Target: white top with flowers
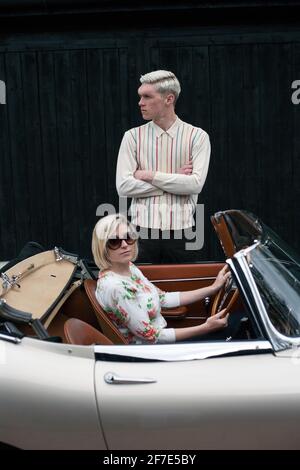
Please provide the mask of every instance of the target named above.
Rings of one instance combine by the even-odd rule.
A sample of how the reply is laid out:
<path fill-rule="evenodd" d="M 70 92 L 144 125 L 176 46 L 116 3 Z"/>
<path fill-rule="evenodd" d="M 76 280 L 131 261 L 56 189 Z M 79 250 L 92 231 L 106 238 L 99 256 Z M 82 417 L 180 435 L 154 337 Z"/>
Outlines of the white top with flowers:
<path fill-rule="evenodd" d="M 179 292 L 163 292 L 151 283 L 134 264 L 130 263 L 131 276 L 126 276 L 120 275 L 108 270 L 100 272 L 96 290 L 96 298 L 101 306 L 120 331 L 128 340 L 130 344 L 161 343 L 175 343 L 175 332 L 173 328 L 166 328 L 167 324 L 161 313 L 161 307 L 172 308 L 180 305 Z"/>

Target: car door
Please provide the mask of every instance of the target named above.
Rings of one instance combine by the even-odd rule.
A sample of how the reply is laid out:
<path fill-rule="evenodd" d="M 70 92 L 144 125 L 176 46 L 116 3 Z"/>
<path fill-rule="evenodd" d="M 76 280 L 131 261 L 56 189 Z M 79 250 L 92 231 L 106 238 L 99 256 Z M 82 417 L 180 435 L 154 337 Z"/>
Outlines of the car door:
<path fill-rule="evenodd" d="M 191 343 L 170 345 L 138 346 L 96 346 L 95 386 L 101 422 L 108 449 L 256 449 L 299 448 L 298 433 L 300 414 L 300 374 L 295 374 L 295 367 L 289 359 L 279 358 L 274 355 L 268 341 L 238 341 L 240 342 Z"/>

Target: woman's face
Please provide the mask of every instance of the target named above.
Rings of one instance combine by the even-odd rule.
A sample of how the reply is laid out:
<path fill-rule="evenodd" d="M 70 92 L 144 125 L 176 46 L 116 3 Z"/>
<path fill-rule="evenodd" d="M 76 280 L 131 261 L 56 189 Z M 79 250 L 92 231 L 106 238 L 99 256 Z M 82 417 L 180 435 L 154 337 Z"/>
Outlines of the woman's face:
<path fill-rule="evenodd" d="M 112 264 L 128 264 L 132 259 L 134 255 L 135 243 L 128 233 L 128 226 L 124 224 L 121 224 L 116 231 L 107 242 L 107 248 L 109 259 Z"/>

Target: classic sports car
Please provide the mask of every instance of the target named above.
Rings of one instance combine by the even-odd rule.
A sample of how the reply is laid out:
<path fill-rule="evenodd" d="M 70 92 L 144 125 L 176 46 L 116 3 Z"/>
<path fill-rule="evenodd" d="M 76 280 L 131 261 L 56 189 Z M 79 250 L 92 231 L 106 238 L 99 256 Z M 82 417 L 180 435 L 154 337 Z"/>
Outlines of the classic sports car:
<path fill-rule="evenodd" d="M 41 331 L 48 330 L 43 340 L 37 327 L 34 334 L 20 317 L 1 307 L 0 363 L 1 385 L 0 416 L 0 440 L 2 444 L 24 449 L 288 449 L 299 449 L 300 397 L 300 259 L 278 236 L 254 216 L 244 211 L 230 210 L 214 214 L 212 221 L 225 253 L 232 276 L 232 285 L 214 299 L 207 298 L 188 307 L 164 312 L 170 327 L 189 326 L 205 321 L 206 317 L 227 305 L 232 315 L 242 310 L 243 317 L 236 335 L 223 340 L 191 342 L 168 345 L 128 345 L 97 307 L 93 297 L 96 280 L 88 279 L 70 295 L 48 322 L 44 321 Z M 148 265 L 141 268 L 153 282 L 166 291 L 188 290 L 210 284 L 223 264 L 214 262 L 183 265 Z M 2 281 L 11 283 L 11 289 L 15 288 L 18 276 L 14 276 L 15 285 L 8 276 Z"/>

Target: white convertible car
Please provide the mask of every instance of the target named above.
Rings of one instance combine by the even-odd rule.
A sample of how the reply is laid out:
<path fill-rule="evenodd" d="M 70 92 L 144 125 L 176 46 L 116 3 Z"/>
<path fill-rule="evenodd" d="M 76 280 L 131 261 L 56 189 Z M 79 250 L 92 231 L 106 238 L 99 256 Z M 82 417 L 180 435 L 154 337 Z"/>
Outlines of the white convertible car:
<path fill-rule="evenodd" d="M 235 335 L 224 340 L 195 342 L 167 345 L 129 345 L 105 316 L 93 298 L 96 280 L 90 279 L 78 284 L 66 300 L 52 308 L 34 325 L 32 312 L 18 313 L 20 309 L 9 307 L 4 294 L 10 291 L 20 293 L 20 274 L 2 274 L 2 293 L 0 297 L 0 372 L 1 388 L 0 411 L 0 444 L 22 449 L 247 449 L 300 449 L 300 261 L 298 256 L 268 228 L 254 216 L 242 211 L 230 210 L 214 214 L 212 221 L 226 255 L 233 280 L 232 286 L 215 299 L 207 298 L 188 307 L 164 311 L 169 326 L 189 326 L 205 321 L 206 317 L 227 304 L 232 315 L 242 310 L 244 319 Z M 144 273 L 161 288 L 167 291 L 187 290 L 211 284 L 223 263 L 198 263 L 194 264 L 142 266 Z M 42 298 L 47 294 L 38 286 L 35 297 Z M 31 263 L 26 271 L 34 268 Z"/>

